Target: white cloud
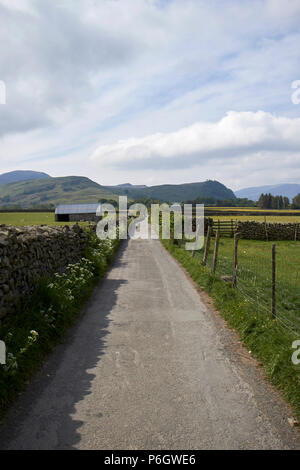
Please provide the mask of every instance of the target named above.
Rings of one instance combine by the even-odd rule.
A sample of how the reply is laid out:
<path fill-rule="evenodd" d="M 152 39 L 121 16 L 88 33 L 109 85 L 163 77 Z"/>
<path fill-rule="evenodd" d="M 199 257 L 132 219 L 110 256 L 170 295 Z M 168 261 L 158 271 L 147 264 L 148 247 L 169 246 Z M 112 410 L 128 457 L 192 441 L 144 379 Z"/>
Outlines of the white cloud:
<path fill-rule="evenodd" d="M 142 138 L 131 138 L 109 145 L 99 146 L 92 154 L 90 158 L 102 165 L 114 167 L 130 166 L 133 171 L 135 166 L 139 168 L 151 168 L 155 166 L 165 167 L 167 161 L 171 168 L 180 168 L 193 167 L 199 165 L 204 161 L 224 158 L 241 157 L 258 151 L 271 152 L 274 157 L 278 151 L 295 152 L 300 153 L 300 117 L 295 119 L 280 117 L 261 111 L 255 113 L 251 112 L 237 112 L 231 111 L 223 118 L 217 122 L 199 122 L 174 132 L 149 135 Z"/>
<path fill-rule="evenodd" d="M 254 178 L 264 178 L 263 183 L 273 183 L 276 178 L 298 177 L 295 168 L 298 141 L 295 136 L 300 107 L 291 104 L 291 82 L 299 79 L 300 41 L 299 27 L 300 17 L 299 0 L 206 1 L 198 0 L 77 0 L 22 0 L 0 0 L 0 43 L 5 45 L 0 53 L 0 80 L 4 80 L 7 88 L 7 105 L 0 107 L 0 172 L 25 168 L 46 171 L 54 175 L 83 174 L 105 184 L 121 183 L 125 180 L 137 183 L 183 182 L 217 177 L 226 184 L 249 186 Z M 276 174 L 272 170 L 284 160 L 289 164 Z M 93 152 L 94 160 L 87 159 Z M 195 172 L 201 163 L 201 171 Z"/>

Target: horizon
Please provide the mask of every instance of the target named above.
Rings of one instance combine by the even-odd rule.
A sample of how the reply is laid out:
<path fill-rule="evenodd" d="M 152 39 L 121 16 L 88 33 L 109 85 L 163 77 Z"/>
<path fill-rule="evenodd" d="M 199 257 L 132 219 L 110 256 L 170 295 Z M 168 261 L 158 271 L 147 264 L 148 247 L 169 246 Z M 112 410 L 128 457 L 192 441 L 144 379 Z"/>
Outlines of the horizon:
<path fill-rule="evenodd" d="M 98 184 L 105 187 L 109 187 L 109 186 L 113 187 L 125 185 L 138 186 L 145 186 L 149 187 L 153 186 L 174 185 L 194 184 L 201 183 L 207 181 L 215 181 L 224 185 L 235 193 L 241 190 L 245 190 L 254 188 L 265 187 L 269 187 L 287 185 L 300 185 L 300 183 L 295 182 L 291 182 L 287 183 L 283 182 L 274 184 L 263 184 L 256 186 L 243 187 L 235 189 L 231 188 L 226 185 L 221 181 L 210 178 L 202 181 L 188 181 L 190 182 L 185 181 L 177 183 L 164 182 L 159 184 L 155 184 L 147 185 L 143 183 L 133 183 L 127 182 L 111 184 L 105 184 L 96 180 L 91 177 L 89 177 L 82 175 L 77 175 L 73 174 L 65 175 L 54 176 L 49 174 L 46 175 L 51 178 L 55 178 L 62 177 L 60 178 L 73 177 L 85 177 Z M 20 169 L 18 170 L 12 170 L 8 172 L 0 173 L 0 177 L 7 174 L 17 172 L 29 172 L 46 173 L 38 170 Z"/>

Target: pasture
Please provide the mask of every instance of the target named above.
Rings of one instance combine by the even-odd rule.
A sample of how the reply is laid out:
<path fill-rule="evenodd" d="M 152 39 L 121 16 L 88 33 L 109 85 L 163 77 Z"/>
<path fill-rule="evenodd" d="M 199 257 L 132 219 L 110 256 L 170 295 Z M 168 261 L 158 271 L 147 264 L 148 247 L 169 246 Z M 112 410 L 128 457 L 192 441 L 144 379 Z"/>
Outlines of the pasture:
<path fill-rule="evenodd" d="M 300 214 L 295 216 L 280 216 L 276 215 L 272 216 L 268 215 L 231 215 L 229 216 L 220 214 L 221 215 L 209 215 L 213 220 L 228 221 L 232 220 L 245 222 L 246 221 L 264 222 L 269 223 L 300 223 Z"/>
<path fill-rule="evenodd" d="M 225 221 L 236 220 L 244 222 L 249 221 L 272 223 L 300 223 L 300 210 L 292 210 L 286 209 L 282 211 L 269 209 L 268 210 L 256 208 L 256 207 L 251 208 L 233 207 L 204 207 L 207 212 L 207 216 L 212 218 L 214 220 L 220 220 Z M 211 212 L 212 214 L 208 213 Z"/>
<path fill-rule="evenodd" d="M 42 225 L 56 226 L 57 225 L 64 226 L 62 225 L 74 224 L 74 222 L 55 222 L 55 216 L 54 212 L 0 212 L 0 225 L 3 224 L 8 225 L 19 226 Z M 84 222 L 79 225 L 87 225 Z"/>
<path fill-rule="evenodd" d="M 286 241 L 280 241 L 272 242 L 268 241 L 246 240 L 241 239 L 238 243 L 238 255 L 237 288 L 246 300 L 251 304 L 254 313 L 259 313 L 268 317 L 271 313 L 272 260 L 272 244 L 276 243 L 276 309 L 278 321 L 282 327 L 291 330 L 295 330 L 300 333 L 300 294 L 299 290 L 300 276 L 300 242 Z M 216 275 L 220 277 L 233 275 L 233 246 L 234 242 L 232 238 L 220 237 Z M 216 239 L 212 238 L 207 264 L 209 270 L 212 263 L 214 243 Z M 194 255 L 201 263 L 203 255 L 203 249 Z"/>

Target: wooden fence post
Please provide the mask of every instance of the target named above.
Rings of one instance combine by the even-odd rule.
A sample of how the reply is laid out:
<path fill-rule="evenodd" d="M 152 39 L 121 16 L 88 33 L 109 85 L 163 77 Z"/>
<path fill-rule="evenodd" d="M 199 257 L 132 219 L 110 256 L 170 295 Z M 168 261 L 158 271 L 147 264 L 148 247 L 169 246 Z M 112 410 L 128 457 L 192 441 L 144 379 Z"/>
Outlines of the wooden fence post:
<path fill-rule="evenodd" d="M 234 244 L 233 263 L 233 288 L 236 288 L 237 286 L 237 276 L 238 258 L 238 246 L 239 234 L 237 233 L 235 233 L 234 238 Z"/>
<path fill-rule="evenodd" d="M 221 231 L 217 230 L 215 240 L 214 250 L 212 266 L 212 272 L 215 273 L 217 263 L 218 255 L 219 240 L 220 236 L 220 232 Z"/>
<path fill-rule="evenodd" d="M 206 242 L 205 246 L 203 259 L 202 264 L 204 267 L 206 264 L 210 246 L 211 231 L 211 227 L 209 224 L 207 231 Z"/>
<path fill-rule="evenodd" d="M 276 318 L 276 244 L 273 244 L 272 247 L 272 317 L 275 318 Z"/>

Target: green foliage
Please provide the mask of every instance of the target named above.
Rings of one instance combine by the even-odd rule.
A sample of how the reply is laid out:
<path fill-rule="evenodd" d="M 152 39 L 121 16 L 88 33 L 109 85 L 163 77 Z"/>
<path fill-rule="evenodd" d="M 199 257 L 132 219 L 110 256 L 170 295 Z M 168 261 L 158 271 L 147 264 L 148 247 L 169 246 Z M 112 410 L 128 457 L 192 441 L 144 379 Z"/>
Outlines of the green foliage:
<path fill-rule="evenodd" d="M 292 208 L 295 209 L 300 209 L 300 193 L 298 194 L 293 198 L 292 203 Z"/>
<path fill-rule="evenodd" d="M 89 241 L 85 255 L 78 263 L 69 265 L 63 273 L 57 273 L 51 278 L 41 280 L 30 298 L 26 300 L 15 315 L 9 315 L 2 322 L 0 326 L 0 339 L 5 342 L 7 349 L 7 358 L 6 365 L 0 365 L 0 413 L 24 386 L 26 382 L 40 364 L 44 357 L 58 342 L 66 330 L 75 320 L 80 313 L 83 305 L 91 293 L 97 280 L 104 275 L 111 260 L 119 244 L 119 240 L 99 240 L 94 233 L 90 233 Z"/>
<path fill-rule="evenodd" d="M 267 193 L 269 194 L 261 194 L 261 195 L 258 202 L 258 206 L 262 209 L 280 209 L 278 210 L 284 209 L 288 209 L 290 206 L 289 200 L 287 197 L 279 196 L 272 196 L 271 193 Z"/>

